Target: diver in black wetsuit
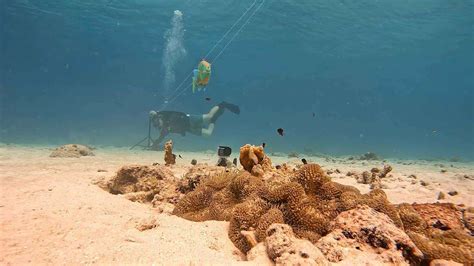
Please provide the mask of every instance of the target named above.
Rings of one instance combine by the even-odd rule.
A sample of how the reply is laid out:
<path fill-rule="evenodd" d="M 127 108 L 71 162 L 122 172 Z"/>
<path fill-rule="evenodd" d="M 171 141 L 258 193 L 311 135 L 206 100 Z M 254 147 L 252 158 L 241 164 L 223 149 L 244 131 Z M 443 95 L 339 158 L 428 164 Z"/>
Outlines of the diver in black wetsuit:
<path fill-rule="evenodd" d="M 225 102 L 223 102 L 218 105 L 213 107 L 207 114 L 199 115 L 192 115 L 181 112 L 169 111 L 150 111 L 150 118 L 153 126 L 160 131 L 160 137 L 152 143 L 151 149 L 156 150 L 161 149 L 160 144 L 167 135 L 171 133 L 181 134 L 183 137 L 188 132 L 195 135 L 202 136 L 210 136 L 213 132 L 216 120 L 223 114 L 226 109 L 236 114 L 240 114 L 240 108 L 236 105 Z"/>

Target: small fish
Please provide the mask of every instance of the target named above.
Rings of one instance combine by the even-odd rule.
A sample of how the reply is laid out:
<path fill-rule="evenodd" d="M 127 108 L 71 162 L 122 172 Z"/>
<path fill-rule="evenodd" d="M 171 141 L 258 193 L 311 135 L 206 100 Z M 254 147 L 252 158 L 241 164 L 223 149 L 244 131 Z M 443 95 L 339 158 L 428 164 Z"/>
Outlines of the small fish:
<path fill-rule="evenodd" d="M 304 158 L 301 159 L 301 160 L 303 164 L 307 164 L 307 160 Z"/>
<path fill-rule="evenodd" d="M 284 129 L 283 128 L 279 128 L 278 127 L 277 132 L 280 136 L 283 136 L 284 134 Z"/>
<path fill-rule="evenodd" d="M 265 149 L 266 144 L 264 141 L 262 144 L 263 149 L 264 147 Z"/>
<path fill-rule="evenodd" d="M 210 101 L 212 99 L 208 97 L 205 98 L 206 101 Z"/>
<path fill-rule="evenodd" d="M 178 157 L 182 159 L 183 157 L 181 155 L 177 155 L 180 156 Z"/>
<path fill-rule="evenodd" d="M 317 116 L 316 115 L 313 111 L 312 116 L 313 117 Z"/>

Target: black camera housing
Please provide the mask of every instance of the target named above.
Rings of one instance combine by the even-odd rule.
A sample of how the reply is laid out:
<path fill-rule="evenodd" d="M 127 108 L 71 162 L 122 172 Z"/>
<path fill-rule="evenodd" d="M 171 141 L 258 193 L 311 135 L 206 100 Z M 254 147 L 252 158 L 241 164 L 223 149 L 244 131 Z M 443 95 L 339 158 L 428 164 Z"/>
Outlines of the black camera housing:
<path fill-rule="evenodd" d="M 218 149 L 218 156 L 223 157 L 228 157 L 230 156 L 232 151 L 230 147 L 224 146 L 219 146 Z"/>

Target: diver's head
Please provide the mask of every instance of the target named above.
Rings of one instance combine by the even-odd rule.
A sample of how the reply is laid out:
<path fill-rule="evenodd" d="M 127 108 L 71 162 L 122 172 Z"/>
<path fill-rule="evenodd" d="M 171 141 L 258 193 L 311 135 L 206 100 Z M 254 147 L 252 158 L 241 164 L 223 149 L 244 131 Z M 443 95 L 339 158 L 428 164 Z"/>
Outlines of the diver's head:
<path fill-rule="evenodd" d="M 150 111 L 149 113 L 149 117 L 151 121 L 153 126 L 156 127 L 162 127 L 163 125 L 163 121 L 161 116 L 159 112 L 154 111 Z"/>

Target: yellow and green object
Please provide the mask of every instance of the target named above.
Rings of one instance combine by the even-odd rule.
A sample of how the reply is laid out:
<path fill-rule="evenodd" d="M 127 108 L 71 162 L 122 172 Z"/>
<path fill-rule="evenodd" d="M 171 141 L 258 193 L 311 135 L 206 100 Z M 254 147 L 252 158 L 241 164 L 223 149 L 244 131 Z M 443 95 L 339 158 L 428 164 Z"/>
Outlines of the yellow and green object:
<path fill-rule="evenodd" d="M 199 62 L 197 69 L 194 69 L 193 72 L 194 75 L 192 81 L 192 88 L 193 94 L 195 91 L 197 87 L 198 90 L 199 91 L 207 86 L 209 82 L 211 73 L 211 65 L 208 61 L 203 60 Z"/>

